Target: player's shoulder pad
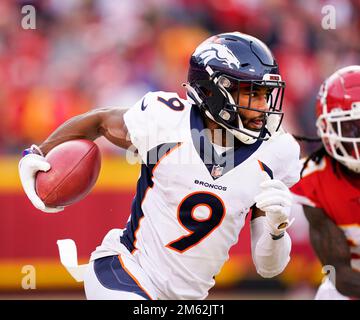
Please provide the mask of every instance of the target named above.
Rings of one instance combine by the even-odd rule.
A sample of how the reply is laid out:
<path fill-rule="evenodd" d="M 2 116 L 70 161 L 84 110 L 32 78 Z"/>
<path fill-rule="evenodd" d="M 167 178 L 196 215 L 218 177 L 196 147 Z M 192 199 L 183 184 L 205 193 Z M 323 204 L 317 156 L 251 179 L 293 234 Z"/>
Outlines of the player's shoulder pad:
<path fill-rule="evenodd" d="M 313 174 L 322 172 L 326 168 L 327 162 L 325 157 L 324 157 L 319 161 L 321 162 L 317 163 L 313 160 L 309 160 L 306 165 L 306 166 L 303 171 L 302 176 L 302 178 L 304 178 Z M 302 158 L 301 160 L 303 167 L 307 158 Z"/>
<path fill-rule="evenodd" d="M 274 159 L 276 164 L 274 167 L 274 176 L 276 176 L 281 180 L 289 187 L 290 187 L 300 180 L 300 173 L 302 166 L 300 159 L 300 146 L 292 135 L 283 131 L 283 132 L 278 133 L 274 136 L 268 141 L 272 156 L 273 161 Z"/>
<path fill-rule="evenodd" d="M 296 140 L 291 134 L 285 132 L 281 132 L 283 133 L 278 134 L 272 139 L 269 140 L 272 141 L 276 147 L 276 153 L 280 160 L 284 161 L 288 161 L 292 159 L 295 159 L 296 161 L 300 161 L 300 146 L 298 142 Z"/>
<path fill-rule="evenodd" d="M 138 116 L 154 123 L 152 124 L 159 128 L 163 127 L 172 128 L 177 127 L 188 113 L 191 108 L 191 104 L 186 100 L 180 98 L 178 94 L 174 92 L 157 91 L 147 93 L 137 105 L 138 111 Z"/>
<path fill-rule="evenodd" d="M 183 111 L 187 109 L 189 105 L 189 101 L 180 98 L 178 94 L 174 92 L 157 91 L 155 92 L 150 92 L 145 95 L 142 100 L 141 107 L 142 111 L 149 110 L 147 111 L 170 114 Z"/>

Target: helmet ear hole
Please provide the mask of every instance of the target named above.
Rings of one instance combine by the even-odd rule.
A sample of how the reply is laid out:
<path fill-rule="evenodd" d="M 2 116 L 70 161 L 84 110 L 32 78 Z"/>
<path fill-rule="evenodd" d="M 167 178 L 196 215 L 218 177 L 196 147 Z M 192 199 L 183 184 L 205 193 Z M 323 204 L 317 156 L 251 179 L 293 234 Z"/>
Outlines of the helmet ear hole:
<path fill-rule="evenodd" d="M 204 96 L 208 97 L 212 96 L 212 92 L 206 88 L 202 86 L 199 88 L 201 90 L 204 95 Z"/>

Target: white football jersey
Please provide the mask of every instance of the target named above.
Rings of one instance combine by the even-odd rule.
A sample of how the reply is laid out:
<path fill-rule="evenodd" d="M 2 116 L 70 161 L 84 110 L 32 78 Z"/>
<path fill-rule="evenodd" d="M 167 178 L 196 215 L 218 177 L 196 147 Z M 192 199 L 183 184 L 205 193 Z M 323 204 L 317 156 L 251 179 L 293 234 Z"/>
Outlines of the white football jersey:
<path fill-rule="evenodd" d="M 229 249 L 236 243 L 248 212 L 255 203 L 254 198 L 260 191 L 259 185 L 264 179 L 263 173 L 264 169 L 272 178 L 282 180 L 289 188 L 300 179 L 299 145 L 289 133 L 278 134 L 267 141 L 258 141 L 251 145 L 246 145 L 217 154 L 212 144 L 206 135 L 201 135 L 204 125 L 199 108 L 192 105 L 190 101 L 181 99 L 176 93 L 160 92 L 150 92 L 134 106 L 127 111 L 124 117 L 133 145 L 137 148 L 143 162 L 130 217 L 125 229 L 118 232 L 110 232 L 90 258 L 94 259 L 119 252 L 126 247 L 147 274 L 157 291 L 157 296 L 161 299 L 204 299 L 215 282 L 214 278 L 220 271 L 228 256 Z"/>

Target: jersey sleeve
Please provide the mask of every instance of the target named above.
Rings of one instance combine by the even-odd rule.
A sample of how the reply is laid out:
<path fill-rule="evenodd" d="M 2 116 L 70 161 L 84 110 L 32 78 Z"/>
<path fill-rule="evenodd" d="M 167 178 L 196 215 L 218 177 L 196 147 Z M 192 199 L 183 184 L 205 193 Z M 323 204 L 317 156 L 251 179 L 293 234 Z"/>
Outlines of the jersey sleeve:
<path fill-rule="evenodd" d="M 304 171 L 302 179 L 294 185 L 290 189 L 294 196 L 295 203 L 308 206 L 321 208 L 322 207 L 320 203 L 317 190 L 319 190 L 318 185 L 318 178 L 319 180 L 318 172 L 319 166 L 310 161 L 307 166 L 307 167 Z"/>
<path fill-rule="evenodd" d="M 186 107 L 176 93 L 162 92 L 149 92 L 143 97 L 124 114 L 124 120 L 132 143 L 136 148 L 143 162 L 147 164 L 147 155 L 148 151 L 163 143 L 172 141 L 177 142 L 178 138 L 175 135 L 176 130 L 174 130 L 179 124 L 181 116 L 179 113 Z"/>
<path fill-rule="evenodd" d="M 290 188 L 292 186 L 300 180 L 300 175 L 302 164 L 300 158 L 300 147 L 297 142 L 290 134 L 286 133 L 281 137 L 283 140 L 282 146 L 283 149 L 281 157 L 278 160 L 281 165 L 282 169 L 279 174 L 279 178 L 286 186 Z"/>

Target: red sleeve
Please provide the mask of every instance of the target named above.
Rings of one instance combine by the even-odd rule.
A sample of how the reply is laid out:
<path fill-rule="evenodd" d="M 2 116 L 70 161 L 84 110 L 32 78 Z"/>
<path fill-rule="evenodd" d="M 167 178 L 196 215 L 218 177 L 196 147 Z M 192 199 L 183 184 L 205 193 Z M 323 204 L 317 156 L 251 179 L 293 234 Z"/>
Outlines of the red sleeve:
<path fill-rule="evenodd" d="M 315 171 L 305 176 L 289 190 L 294 194 L 295 202 L 304 205 L 321 208 L 322 207 L 319 201 L 317 192 L 318 176 L 318 172 Z"/>

